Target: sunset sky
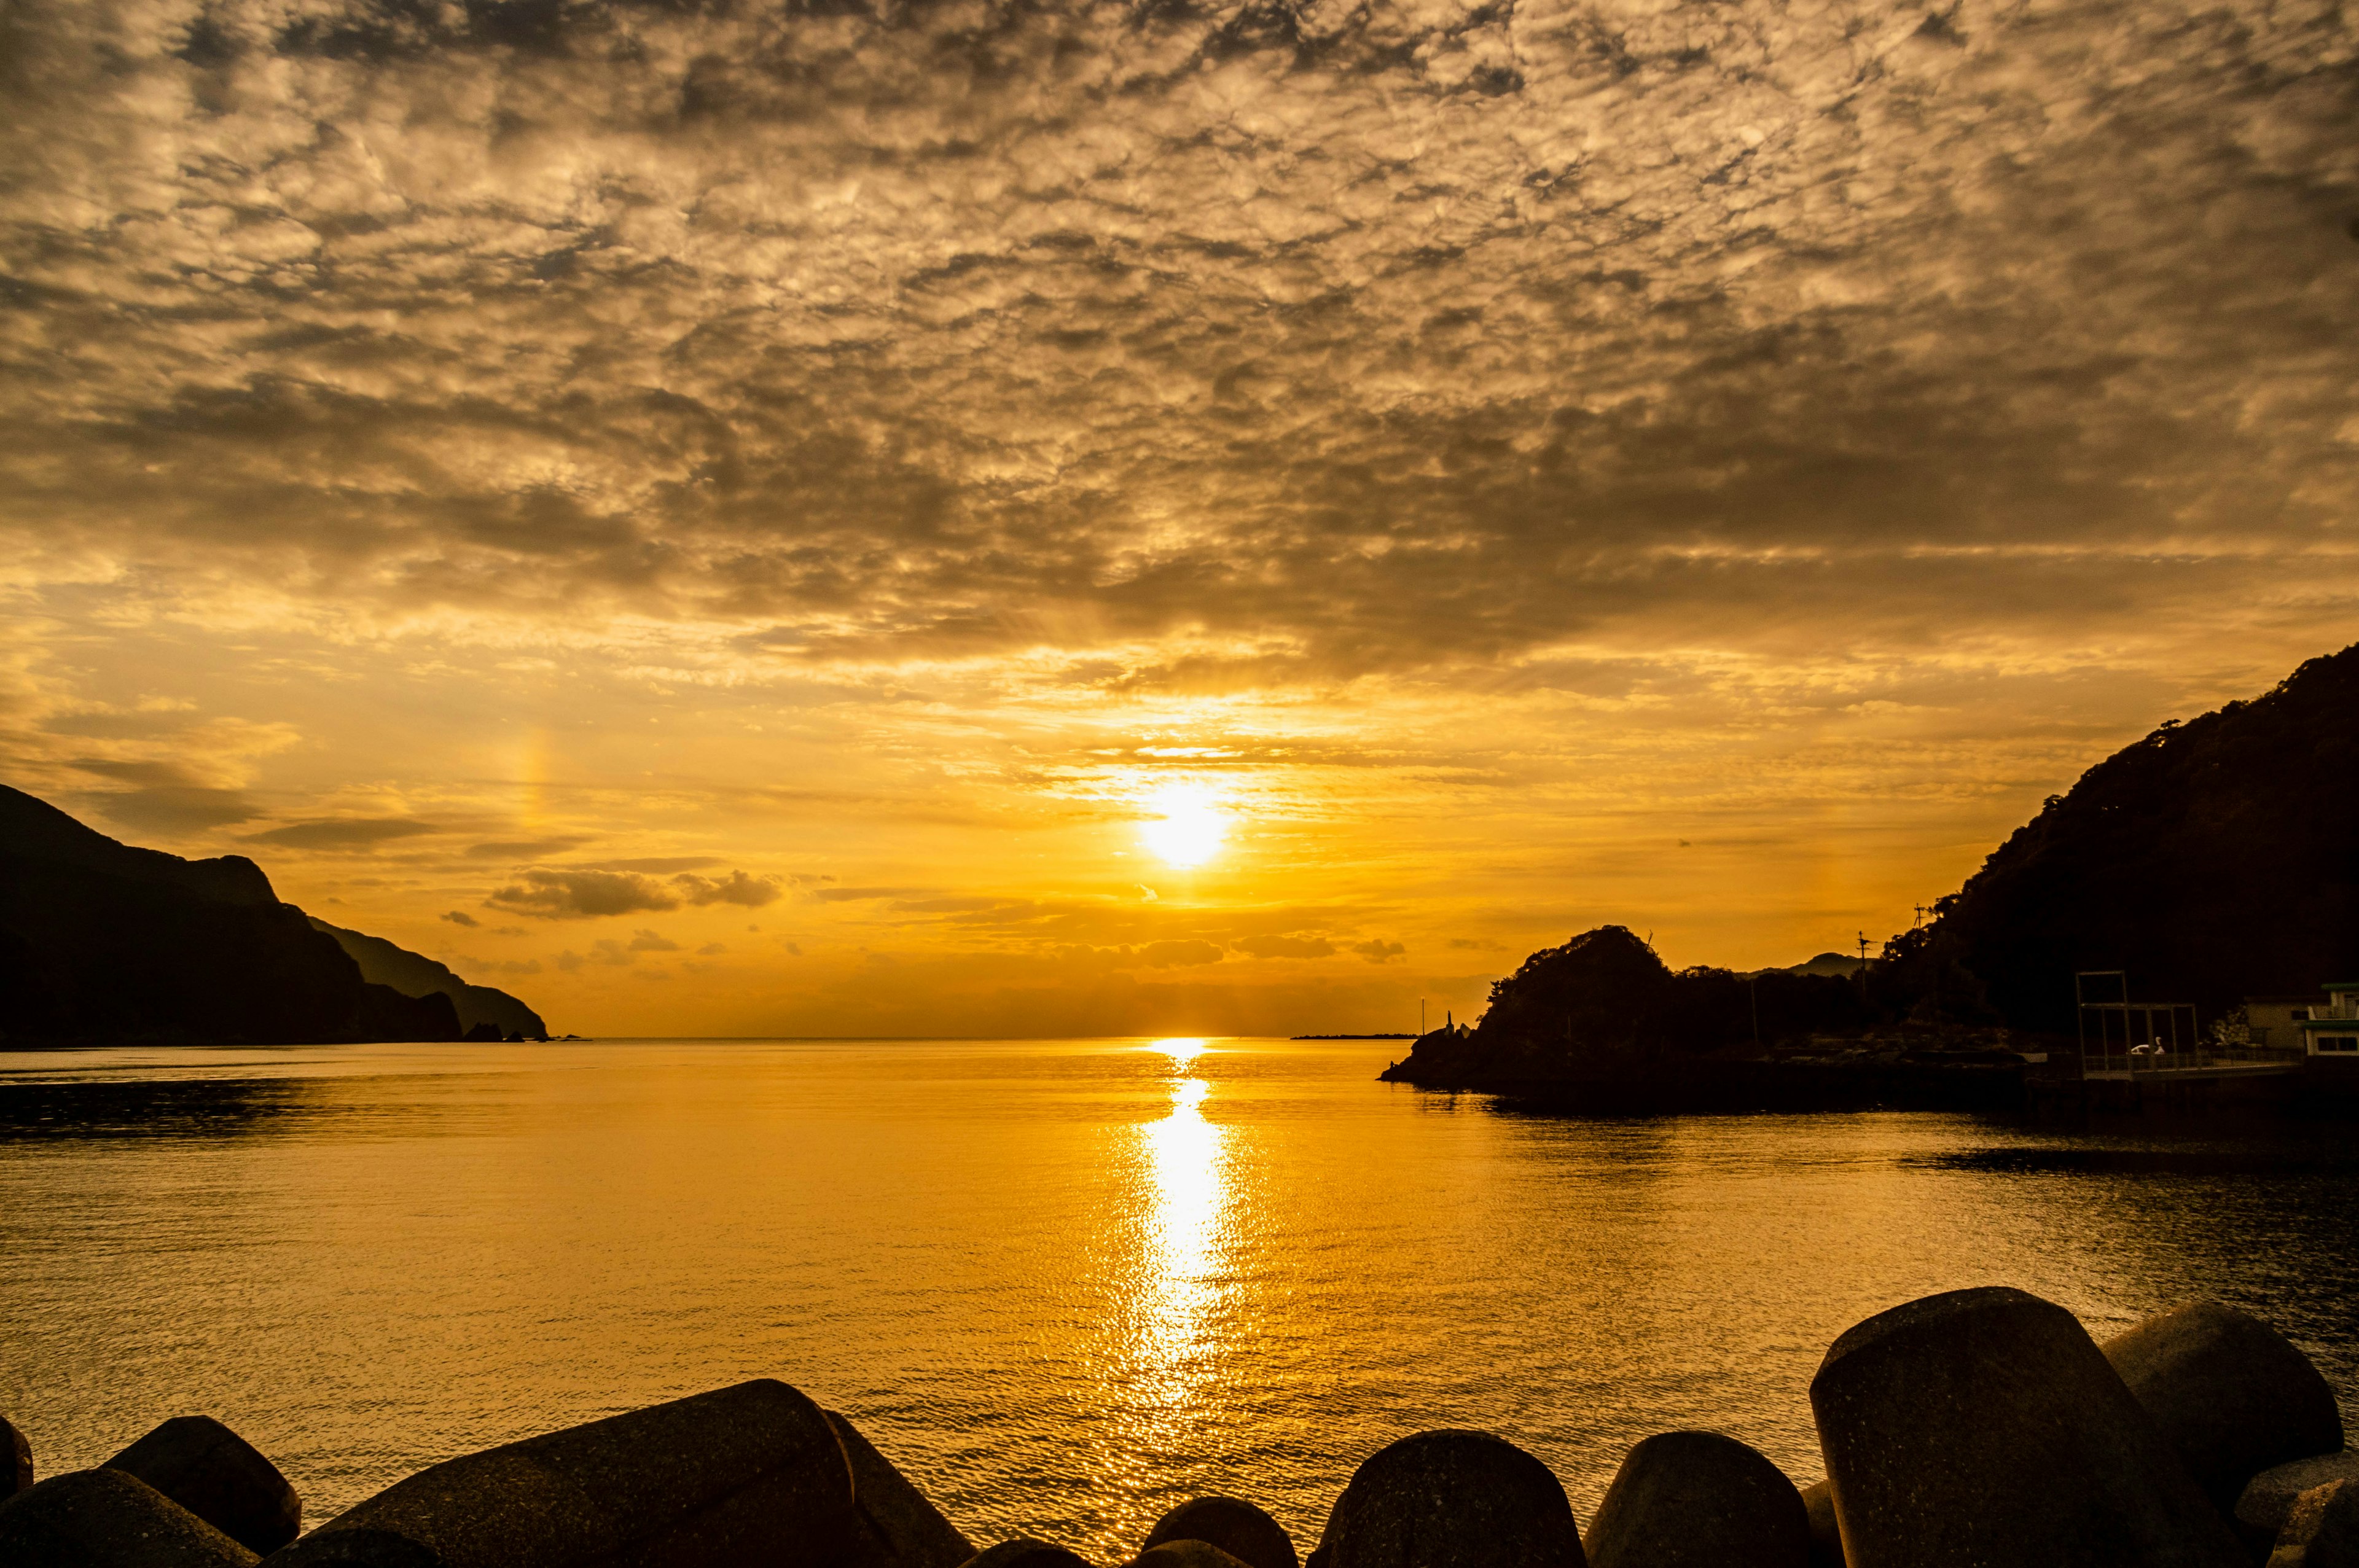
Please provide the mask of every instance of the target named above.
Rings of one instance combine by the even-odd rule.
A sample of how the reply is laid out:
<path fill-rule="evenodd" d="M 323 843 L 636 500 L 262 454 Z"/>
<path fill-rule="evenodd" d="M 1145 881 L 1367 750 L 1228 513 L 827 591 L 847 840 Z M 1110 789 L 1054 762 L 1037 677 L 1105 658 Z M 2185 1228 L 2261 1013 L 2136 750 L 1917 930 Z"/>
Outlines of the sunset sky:
<path fill-rule="evenodd" d="M 1606 921 L 1650 933 L 1670 963 L 1782 964 L 1895 931 L 2104 752 L 2359 639 L 2359 36 L 2332 0 L 2038 4 L 563 4 L 557 0 L 22 0 L 0 14 L 0 775 L 135 843 L 259 860 L 287 899 L 440 957 L 582 1033 L 1175 1033 L 1415 1028 L 1419 998 L 1463 1016 L 1528 949 Z"/>

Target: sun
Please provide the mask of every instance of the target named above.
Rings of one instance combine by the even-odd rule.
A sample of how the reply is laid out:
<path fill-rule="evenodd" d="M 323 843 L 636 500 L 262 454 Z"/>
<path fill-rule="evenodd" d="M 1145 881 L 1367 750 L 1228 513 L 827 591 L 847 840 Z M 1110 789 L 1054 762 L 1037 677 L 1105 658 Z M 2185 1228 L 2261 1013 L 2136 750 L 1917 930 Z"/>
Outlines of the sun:
<path fill-rule="evenodd" d="M 1144 825 L 1142 834 L 1147 848 L 1172 868 L 1186 870 L 1201 866 L 1222 849 L 1230 827 L 1230 817 L 1217 806 L 1215 796 L 1201 785 L 1174 782 L 1158 787 L 1148 800 L 1149 808 L 1159 815 Z"/>

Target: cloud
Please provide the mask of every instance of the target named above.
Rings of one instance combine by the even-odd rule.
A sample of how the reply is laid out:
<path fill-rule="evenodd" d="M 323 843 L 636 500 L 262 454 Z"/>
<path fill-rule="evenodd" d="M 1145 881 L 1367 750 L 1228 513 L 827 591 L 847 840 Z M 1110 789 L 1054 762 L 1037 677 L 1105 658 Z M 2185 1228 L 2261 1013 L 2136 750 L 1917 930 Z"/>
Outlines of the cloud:
<path fill-rule="evenodd" d="M 726 877 L 715 880 L 690 874 L 677 875 L 672 881 L 690 903 L 700 906 L 724 903 L 760 908 L 781 897 L 781 888 L 775 879 L 752 877 L 741 870 L 730 871 Z"/>
<path fill-rule="evenodd" d="M 440 919 L 464 927 L 478 927 L 481 924 L 474 916 L 463 911 L 454 910 L 446 912 L 440 916 Z"/>
<path fill-rule="evenodd" d="M 662 883 L 639 873 L 535 868 L 523 872 L 520 880 L 492 893 L 485 902 L 489 905 L 516 913 L 549 918 L 589 918 L 678 908 L 680 901 Z"/>
<path fill-rule="evenodd" d="M 299 849 L 340 851 L 370 849 L 386 843 L 440 831 L 429 824 L 408 818 L 325 818 L 302 821 L 245 836 L 241 841 Z"/>
<path fill-rule="evenodd" d="M 1237 940 L 1232 946 L 1257 958 L 1294 957 L 1317 958 L 1332 956 L 1337 950 L 1332 943 L 1323 937 L 1277 935 L 1250 936 Z"/>
<path fill-rule="evenodd" d="M 1408 949 L 1401 944 L 1375 938 L 1353 945 L 1351 950 L 1373 964 L 1385 964 L 1394 957 L 1403 956 Z"/>
<path fill-rule="evenodd" d="M 706 856 L 678 857 L 610 860 L 598 863 L 594 869 L 641 871 L 661 874 L 701 870 L 724 863 L 719 858 Z"/>
<path fill-rule="evenodd" d="M 904 898 L 908 896 L 926 892 L 926 889 L 903 887 L 851 887 L 847 888 L 820 888 L 810 895 L 816 900 L 824 903 L 842 903 Z"/>
<path fill-rule="evenodd" d="M 1180 967 L 1210 964 L 1221 961 L 1223 956 L 1223 948 L 1214 943 L 1199 940 L 1168 940 L 1148 943 L 1138 950 L 1139 960 L 1150 967 Z"/>
<path fill-rule="evenodd" d="M 683 872 L 664 881 L 639 871 L 571 868 L 533 868 L 523 872 L 519 881 L 494 892 L 485 902 L 492 906 L 549 918 L 582 918 L 676 909 L 683 903 L 701 906 L 722 903 L 757 908 L 777 900 L 782 891 L 777 881 L 733 871 L 724 878 L 713 879 Z"/>
<path fill-rule="evenodd" d="M 92 803 L 105 816 L 126 827 L 171 834 L 187 833 L 244 822 L 263 815 L 263 809 L 244 791 L 194 787 L 162 787 L 95 796 Z"/>
<path fill-rule="evenodd" d="M 695 950 L 699 957 L 711 957 L 725 953 L 727 949 L 723 944 L 717 942 L 710 942 Z"/>
<path fill-rule="evenodd" d="M 585 838 L 575 836 L 558 836 L 529 839 L 484 842 L 470 846 L 464 853 L 472 859 L 519 861 L 532 860 L 565 851 L 588 841 Z"/>
<path fill-rule="evenodd" d="M 667 938 L 653 930 L 643 928 L 636 931 L 627 946 L 627 950 L 634 953 L 649 952 L 675 952 L 682 950 L 680 945 Z"/>
<path fill-rule="evenodd" d="M 1260 31 L 1212 9 L 1130 14 L 1056 3 L 1000 15 L 981 54 L 958 8 L 554 6 L 527 48 L 493 7 L 164 2 L 152 12 L 35 0 L 13 15 L 21 168 L 0 231 L 44 351 L 0 378 L 0 524 L 39 583 L 119 557 L 158 584 L 231 582 L 257 596 L 331 584 L 347 610 L 496 612 L 566 625 L 641 611 L 733 627 L 756 663 L 814 670 L 1067 649 L 1071 679 L 1133 695 L 1283 687 L 1537 657 L 1569 638 L 1708 625 L 1718 643 L 1806 638 L 1841 611 L 1850 641 L 1907 645 L 1962 604 L 1984 624 L 2134 625 L 2183 582 L 2233 587 L 2258 552 L 2331 558 L 2359 488 L 2346 385 L 2312 369 L 2316 345 L 2358 337 L 2348 48 L 2332 10 L 2165 0 L 2147 27 L 1968 1 L 1930 28 L 1921 11 L 1788 13 L 1759 0 L 1718 8 L 1297 6 Z M 727 669 L 651 658 L 649 678 L 725 681 Z"/>

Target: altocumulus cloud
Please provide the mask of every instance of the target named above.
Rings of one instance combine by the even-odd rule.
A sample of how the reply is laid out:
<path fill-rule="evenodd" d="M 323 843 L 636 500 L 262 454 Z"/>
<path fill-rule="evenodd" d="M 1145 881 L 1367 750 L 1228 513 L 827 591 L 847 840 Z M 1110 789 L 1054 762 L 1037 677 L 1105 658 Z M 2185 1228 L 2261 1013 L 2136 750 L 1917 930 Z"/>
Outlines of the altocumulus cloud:
<path fill-rule="evenodd" d="M 781 892 L 775 879 L 753 877 L 739 870 L 717 880 L 683 872 L 666 881 L 635 871 L 534 868 L 523 871 L 518 881 L 495 892 L 484 901 L 491 906 L 546 918 L 590 918 L 678 909 L 684 903 L 701 905 L 726 903 L 757 907 L 775 901 Z"/>
<path fill-rule="evenodd" d="M 0 514 L 25 583 L 82 581 L 94 559 L 140 563 L 158 583 L 296 584 L 370 614 L 453 605 L 533 616 L 625 609 L 737 625 L 742 654 L 810 665 L 1082 644 L 1146 649 L 1111 676 L 1139 685 L 1234 687 L 1519 655 L 1612 626 L 1806 638 L 1839 606 L 1849 638 L 1905 642 L 1970 598 L 1979 617 L 2081 628 L 2147 615 L 2162 595 L 2232 591 L 2290 551 L 2335 566 L 2359 471 L 2345 347 L 2359 337 L 2354 34 L 2323 0 L 1733 4 L 1119 5 L 416 5 L 390 0 L 22 0 L 8 16 L 9 183 L 0 214 L 13 332 L 0 341 Z M 549 914 L 660 909 L 689 892 L 576 872 L 502 891 L 509 905 Z M 234 822 L 245 803 L 173 784 L 144 809 Z"/>

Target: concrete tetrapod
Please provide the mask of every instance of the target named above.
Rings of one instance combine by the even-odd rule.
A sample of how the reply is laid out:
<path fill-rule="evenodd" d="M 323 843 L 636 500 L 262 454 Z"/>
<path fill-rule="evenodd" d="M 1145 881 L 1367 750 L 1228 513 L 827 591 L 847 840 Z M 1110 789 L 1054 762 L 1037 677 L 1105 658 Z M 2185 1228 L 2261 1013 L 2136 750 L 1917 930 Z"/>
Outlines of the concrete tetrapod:
<path fill-rule="evenodd" d="M 1446 1429 L 1420 1433 L 1388 1445 L 1362 1463 L 1332 1509 L 1320 1544 L 1308 1560 L 1307 1568 L 1586 1568 L 1579 1532 L 1561 1486 L 1540 1460 L 1489 1433 Z"/>
<path fill-rule="evenodd" d="M 2267 1561 L 2267 1568 L 2359 1568 L 2359 1482 L 2346 1479 L 2322 1485 L 2299 1495 Z"/>
<path fill-rule="evenodd" d="M 1031 1537 L 1017 1537 L 986 1549 L 969 1561 L 964 1568 L 1093 1568 L 1087 1562 L 1067 1549 Z"/>
<path fill-rule="evenodd" d="M 259 1561 L 255 1554 L 135 1476 L 107 1467 L 54 1476 L 0 1504 L 0 1563 L 8 1568 L 250 1568 Z"/>
<path fill-rule="evenodd" d="M 824 1568 L 861 1560 L 864 1545 L 850 1465 L 833 1427 L 817 1404 L 780 1381 L 758 1379 L 521 1441 L 432 1465 L 332 1519 L 271 1559 L 275 1568 L 308 1568 L 332 1563 L 419 1568 L 636 1568 L 692 1563 L 701 1568 Z"/>
<path fill-rule="evenodd" d="M 1793 1483 L 1766 1456 L 1737 1440 L 1712 1432 L 1687 1431 L 1651 1435 L 1629 1450 L 1582 1538 L 1590 1568 L 1808 1568 L 1810 1546 L 1807 1509 Z"/>
<path fill-rule="evenodd" d="M 956 1568 L 975 1555 L 973 1544 L 842 1416 L 830 1411 L 824 1414 L 839 1439 L 851 1472 L 864 1561 L 907 1568 Z"/>
<path fill-rule="evenodd" d="M 1201 1540 L 1183 1539 L 1168 1541 L 1145 1549 L 1126 1568 L 1247 1568 L 1236 1557 L 1218 1547 Z"/>
<path fill-rule="evenodd" d="M 1844 1561 L 1829 1482 L 1821 1479 L 1799 1492 L 1810 1524 L 1811 1568 L 1844 1568 Z"/>
<path fill-rule="evenodd" d="M 267 1555 L 295 1539 L 300 1530 L 300 1496 L 269 1460 L 223 1423 L 204 1415 L 168 1419 L 106 1462 L 105 1466 L 137 1477 L 257 1554 Z"/>
<path fill-rule="evenodd" d="M 2188 1468 L 2223 1515 L 2231 1513 L 2245 1486 L 2258 1473 L 2287 1461 L 2335 1451 L 2343 1445 L 2343 1427 L 2334 1392 L 2307 1356 L 2259 1318 L 2215 1302 L 2198 1302 L 2145 1320 L 2100 1346 L 2108 1361 L 2178 1448 Z"/>
<path fill-rule="evenodd" d="M 31 1487 L 35 1479 L 29 1442 L 23 1433 L 4 1417 L 0 1417 L 0 1501 Z"/>
<path fill-rule="evenodd" d="M 1270 1515 L 1253 1504 L 1235 1498 L 1214 1495 L 1193 1498 L 1168 1511 L 1147 1533 L 1142 1551 L 1174 1540 L 1210 1542 L 1250 1568 L 1299 1568 L 1299 1557 L 1289 1534 Z"/>
<path fill-rule="evenodd" d="M 2241 1568 L 2245 1558 L 2234 1534 L 2188 1474 L 2176 1451 L 2069 1311 L 2018 1290 L 1984 1287 L 1933 1295 L 1883 1313 L 1846 1331 L 1829 1350 L 1810 1389 L 1846 1559 L 1853 1568 Z"/>
<path fill-rule="evenodd" d="M 2234 1515 L 2237 1527 L 2248 1541 L 2266 1550 L 2283 1529 L 2299 1495 L 2339 1479 L 2359 1479 L 2359 1454 L 2348 1450 L 2285 1463 L 2256 1476 L 2239 1498 Z"/>

